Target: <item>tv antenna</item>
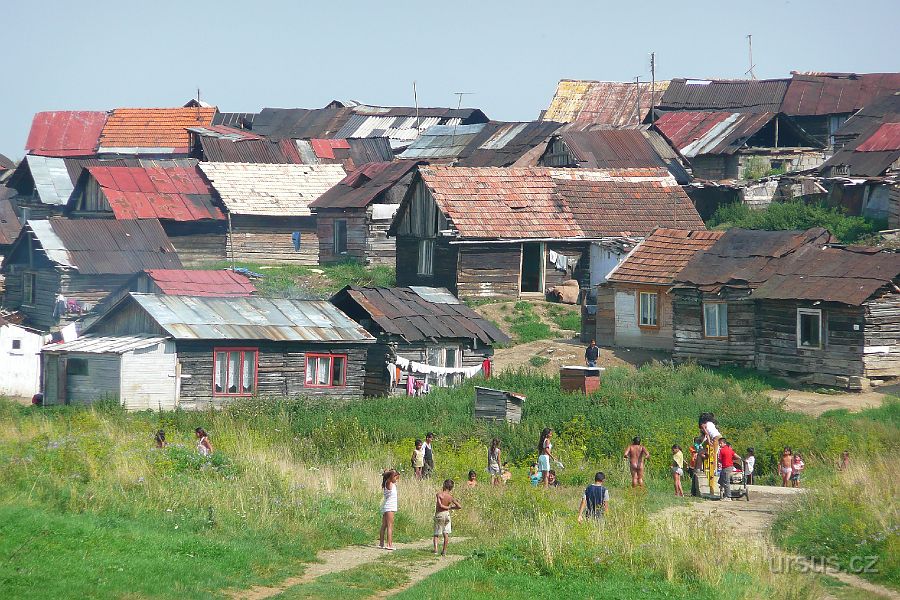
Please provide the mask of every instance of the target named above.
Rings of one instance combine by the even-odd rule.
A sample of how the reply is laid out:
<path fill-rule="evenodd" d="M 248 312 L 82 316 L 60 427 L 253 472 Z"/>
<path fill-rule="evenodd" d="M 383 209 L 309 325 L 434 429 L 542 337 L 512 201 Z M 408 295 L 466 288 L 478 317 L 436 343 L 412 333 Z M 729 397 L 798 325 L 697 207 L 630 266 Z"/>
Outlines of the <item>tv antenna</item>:
<path fill-rule="evenodd" d="M 466 95 L 471 95 L 475 92 L 454 92 L 454 94 L 458 96 L 458 103 L 457 110 L 460 110 L 462 98 Z M 453 132 L 451 139 L 451 146 L 455 146 L 455 137 L 458 123 L 454 123 L 454 127 Z"/>
<path fill-rule="evenodd" d="M 414 79 L 413 84 L 414 102 L 416 114 L 416 118 L 415 125 L 417 132 L 420 126 L 419 113 L 419 109 L 417 97 L 417 83 Z"/>
<path fill-rule="evenodd" d="M 751 79 L 755 80 L 757 79 L 754 72 L 755 65 L 753 61 L 752 46 L 752 34 L 748 34 L 746 37 L 748 42 L 749 62 L 749 69 L 744 73 L 749 75 Z"/>

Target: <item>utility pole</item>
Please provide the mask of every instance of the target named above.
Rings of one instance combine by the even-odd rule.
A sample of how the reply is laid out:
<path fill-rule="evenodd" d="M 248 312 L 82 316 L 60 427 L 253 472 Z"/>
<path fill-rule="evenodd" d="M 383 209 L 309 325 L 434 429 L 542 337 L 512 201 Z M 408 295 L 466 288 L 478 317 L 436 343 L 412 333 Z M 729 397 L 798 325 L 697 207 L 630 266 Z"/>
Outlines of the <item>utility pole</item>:
<path fill-rule="evenodd" d="M 635 97 L 635 113 L 636 119 L 638 126 L 640 123 L 640 97 L 641 93 L 639 75 L 635 79 L 636 92 Z"/>
<path fill-rule="evenodd" d="M 457 110 L 461 109 L 461 100 L 464 95 L 470 95 L 474 92 L 455 92 L 454 94 L 458 96 L 458 105 Z M 455 137 L 458 123 L 455 123 L 451 140 L 451 146 L 455 146 Z"/>
<path fill-rule="evenodd" d="M 651 95 L 650 112 L 650 116 L 651 126 L 654 122 L 655 92 L 655 52 L 651 52 L 650 57 L 651 81 Z"/>
<path fill-rule="evenodd" d="M 744 73 L 749 75 L 751 79 L 756 80 L 756 77 L 754 71 L 755 66 L 753 61 L 752 48 L 752 34 L 748 34 L 746 37 L 748 41 L 749 61 L 749 69 Z"/>

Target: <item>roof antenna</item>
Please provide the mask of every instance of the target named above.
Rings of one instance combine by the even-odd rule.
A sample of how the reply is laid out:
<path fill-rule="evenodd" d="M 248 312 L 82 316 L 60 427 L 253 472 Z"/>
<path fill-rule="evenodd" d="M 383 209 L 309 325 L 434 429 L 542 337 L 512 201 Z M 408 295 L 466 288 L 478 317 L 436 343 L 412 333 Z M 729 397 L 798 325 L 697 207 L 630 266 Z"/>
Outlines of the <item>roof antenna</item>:
<path fill-rule="evenodd" d="M 640 123 L 640 98 L 641 92 L 639 75 L 635 79 L 636 90 L 635 105 L 635 116 L 638 126 Z"/>
<path fill-rule="evenodd" d="M 461 107 L 461 100 L 464 95 L 471 95 L 475 93 L 471 92 L 454 92 L 454 94 L 458 96 L 458 105 L 457 110 L 459 111 Z M 455 122 L 453 132 L 451 139 L 451 147 L 455 146 L 455 139 L 456 131 L 458 123 Z"/>
<path fill-rule="evenodd" d="M 417 91 L 416 82 L 414 79 L 413 84 L 414 102 L 416 113 L 416 130 L 419 131 L 420 124 L 419 115 L 419 108 L 417 98 Z"/>
<path fill-rule="evenodd" d="M 744 73 L 749 75 L 751 79 L 755 80 L 757 79 L 754 72 L 755 64 L 754 66 L 752 51 L 752 34 L 748 34 L 746 37 L 748 41 L 749 61 L 749 69 Z"/>
<path fill-rule="evenodd" d="M 196 118 L 199 123 L 201 121 L 200 112 L 201 102 L 200 98 L 201 98 L 199 85 L 197 88 L 197 97 Z"/>
<path fill-rule="evenodd" d="M 651 84 L 651 91 L 650 114 L 650 124 L 653 125 L 654 121 L 655 99 L 655 52 L 651 52 L 650 55 Z"/>

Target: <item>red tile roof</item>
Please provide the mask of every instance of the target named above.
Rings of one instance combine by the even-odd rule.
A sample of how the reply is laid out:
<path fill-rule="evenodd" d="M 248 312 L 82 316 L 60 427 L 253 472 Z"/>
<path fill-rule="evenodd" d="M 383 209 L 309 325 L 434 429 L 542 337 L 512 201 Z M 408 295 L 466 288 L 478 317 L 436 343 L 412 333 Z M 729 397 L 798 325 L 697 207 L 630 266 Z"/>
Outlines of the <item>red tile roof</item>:
<path fill-rule="evenodd" d="M 677 224 L 693 228 L 703 227 L 703 223 L 686 194 L 665 169 L 632 169 L 610 170 L 533 168 L 477 168 L 432 166 L 421 168 L 421 176 L 438 205 L 462 238 L 479 239 L 568 238 L 593 238 L 626 235 L 648 235 L 656 226 Z"/>
<path fill-rule="evenodd" d="M 781 111 L 792 116 L 803 116 L 837 114 L 854 112 L 879 97 L 900 90 L 900 73 L 872 73 L 866 74 L 844 73 L 794 73 L 784 98 Z"/>
<path fill-rule="evenodd" d="M 213 203 L 214 191 L 197 167 L 97 167 L 87 167 L 88 174 L 96 180 L 117 219 L 137 219 L 154 218 L 177 221 L 222 220 L 224 216 L 221 210 Z"/>
<path fill-rule="evenodd" d="M 210 126 L 217 109 L 213 107 L 201 107 L 199 108 L 120 108 L 113 111 L 103 128 L 100 138 L 100 147 L 104 149 L 115 148 L 154 148 L 171 149 L 187 153 L 190 145 L 190 137 L 187 127 Z"/>
<path fill-rule="evenodd" d="M 55 157 L 76 156 L 88 156 L 96 153 L 101 132 L 107 120 L 107 112 L 83 111 L 54 111 L 37 113 L 34 117 L 26 145 L 26 153 Z"/>
<path fill-rule="evenodd" d="M 663 285 L 671 284 L 676 276 L 696 253 L 709 249 L 724 233 L 719 231 L 672 229 L 659 228 L 643 241 L 609 274 L 608 281 Z"/>
<path fill-rule="evenodd" d="M 256 293 L 256 288 L 246 276 L 227 270 L 189 270 L 167 269 L 146 270 L 147 274 L 165 295 L 207 296 L 214 297 L 246 297 Z"/>
<path fill-rule="evenodd" d="M 900 150 L 900 123 L 883 123 L 865 141 L 856 147 L 856 152 L 869 152 L 892 151 Z"/>

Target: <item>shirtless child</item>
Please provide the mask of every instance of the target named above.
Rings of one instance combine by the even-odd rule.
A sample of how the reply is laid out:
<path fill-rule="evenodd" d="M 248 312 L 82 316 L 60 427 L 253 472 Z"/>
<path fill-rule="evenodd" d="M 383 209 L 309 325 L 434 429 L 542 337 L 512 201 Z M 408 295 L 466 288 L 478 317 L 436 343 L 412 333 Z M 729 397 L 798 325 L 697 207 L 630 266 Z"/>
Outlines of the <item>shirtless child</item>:
<path fill-rule="evenodd" d="M 624 456 L 629 462 L 632 481 L 632 487 L 644 486 L 644 469 L 645 461 L 650 455 L 649 451 L 642 445 L 640 437 L 633 437 L 632 444 L 624 451 Z"/>
<path fill-rule="evenodd" d="M 785 447 L 780 461 L 779 469 L 782 479 L 782 483 L 783 487 L 788 487 L 790 484 L 790 479 L 793 472 L 793 455 L 791 447 Z"/>
<path fill-rule="evenodd" d="M 443 535 L 443 544 L 441 556 L 445 556 L 451 530 L 451 515 L 450 511 L 460 509 L 461 505 L 451 494 L 454 487 L 454 481 L 450 479 L 446 479 L 443 484 L 442 491 L 436 494 L 436 501 L 434 521 L 433 552 L 437 555 L 438 541 L 439 537 Z"/>

